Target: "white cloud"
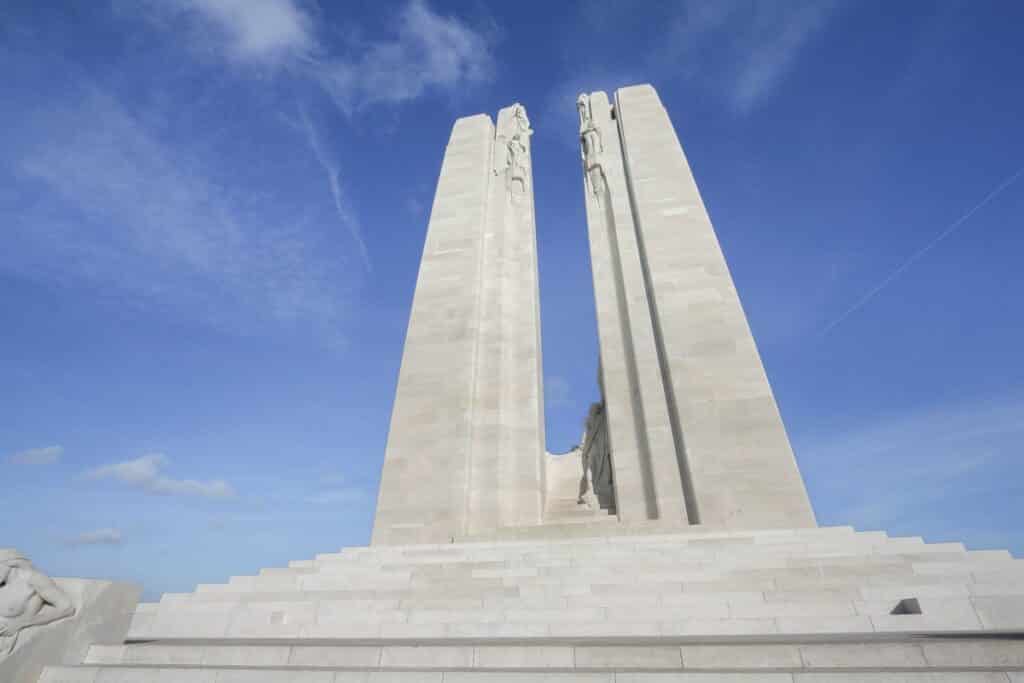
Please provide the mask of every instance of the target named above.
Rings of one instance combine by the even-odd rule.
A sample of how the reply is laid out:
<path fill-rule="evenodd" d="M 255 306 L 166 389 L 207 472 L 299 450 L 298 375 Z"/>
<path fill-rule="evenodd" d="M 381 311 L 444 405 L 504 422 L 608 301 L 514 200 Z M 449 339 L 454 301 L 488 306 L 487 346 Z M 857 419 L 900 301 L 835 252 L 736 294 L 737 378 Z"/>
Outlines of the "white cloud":
<path fill-rule="evenodd" d="M 771 93 L 790 70 L 804 46 L 824 25 L 833 8 L 833 3 L 817 0 L 803 5 L 795 3 L 788 12 L 774 17 L 758 26 L 757 37 L 753 39 L 750 54 L 739 70 L 733 95 L 734 104 L 741 110 L 748 110 Z"/>
<path fill-rule="evenodd" d="M 396 35 L 387 39 L 367 42 L 359 47 L 359 55 L 356 59 L 335 58 L 322 61 L 318 79 L 342 110 L 350 112 L 364 105 L 378 103 L 398 104 L 417 98 L 426 91 L 434 89 L 452 92 L 461 87 L 491 80 L 494 69 L 494 61 L 486 35 L 454 16 L 443 16 L 435 12 L 422 0 L 411 0 L 398 15 Z"/>
<path fill-rule="evenodd" d="M 722 0 L 712 3 L 687 0 L 680 4 L 670 30 L 658 53 L 660 65 L 667 70 L 681 67 L 684 75 L 720 87 L 724 83 L 727 97 L 738 112 L 745 113 L 770 97 L 795 65 L 800 54 L 815 35 L 824 28 L 838 7 L 838 0 L 795 0 L 791 2 L 771 2 L 751 3 L 740 0 Z"/>
<path fill-rule="evenodd" d="M 202 481 L 187 479 L 180 480 L 167 477 L 162 474 L 162 470 L 169 460 L 164 454 L 152 453 L 130 460 L 103 466 L 87 472 L 86 477 L 93 479 L 113 479 L 153 494 L 197 496 L 219 499 L 234 497 L 236 492 L 230 485 L 221 480 Z"/>
<path fill-rule="evenodd" d="M 122 543 L 123 537 L 120 530 L 112 528 L 104 528 L 82 533 L 68 540 L 69 545 L 117 545 Z"/>
<path fill-rule="evenodd" d="M 348 39 L 337 46 L 317 38 L 313 16 L 293 0 L 189 0 L 183 4 L 157 6 L 164 15 L 170 9 L 186 9 L 191 17 L 200 19 L 201 34 L 205 49 L 237 62 L 284 67 L 284 71 L 316 82 L 346 114 L 373 103 L 399 104 L 416 98 L 430 90 L 455 92 L 462 87 L 491 80 L 494 69 L 494 60 L 486 34 L 457 17 L 438 14 L 423 0 L 411 0 L 400 9 L 389 24 L 394 27 L 391 35 L 377 39 L 357 39 L 358 27 L 346 27 Z"/>
<path fill-rule="evenodd" d="M 66 92 L 63 101 L 48 103 L 47 113 L 31 116 L 35 134 L 20 149 L 15 164 L 25 195 L 34 199 L 0 214 L 5 230 L 0 268 L 28 277 L 76 285 L 87 284 L 127 295 L 134 302 L 171 308 L 182 315 L 236 331 L 254 320 L 306 325 L 334 331 L 355 276 L 341 272 L 337 260 L 326 255 L 322 244 L 331 238 L 329 231 L 304 225 L 301 211 L 278 205 L 267 207 L 258 188 L 243 193 L 227 185 L 212 165 L 207 167 L 186 145 L 170 144 L 113 97 L 95 88 L 84 87 Z"/>
<path fill-rule="evenodd" d="M 369 499 L 367 492 L 361 489 L 353 487 L 344 487 L 323 491 L 306 497 L 306 502 L 319 505 L 342 505 L 363 503 Z"/>
<path fill-rule="evenodd" d="M 13 454 L 8 457 L 8 462 L 12 464 L 27 465 L 48 465 L 57 463 L 62 455 L 63 449 L 60 445 L 51 446 L 24 450 Z"/>
<path fill-rule="evenodd" d="M 828 25 L 841 5 L 842 0 L 791 0 L 784 2 L 737 0 L 678 0 L 649 6 L 642 20 L 646 47 L 632 58 L 613 51 L 603 54 L 593 48 L 595 44 L 612 44 L 624 26 L 634 28 L 638 20 L 635 8 L 631 3 L 591 3 L 584 5 L 578 20 L 581 29 L 578 37 L 570 37 L 566 49 L 569 54 L 586 57 L 573 59 L 570 65 L 572 78 L 554 89 L 551 96 L 557 98 L 557 112 L 571 111 L 575 93 L 566 92 L 566 85 L 579 83 L 581 90 L 590 91 L 649 81 L 656 83 L 683 80 L 722 99 L 737 113 L 747 113 L 771 98 L 792 72 L 815 39 Z"/>
<path fill-rule="evenodd" d="M 302 57 L 311 53 L 316 47 L 312 18 L 292 0 L 185 0 L 174 7 L 198 14 L 215 29 L 212 39 L 222 45 L 225 55 L 231 59 L 244 62 L 277 63 Z"/>

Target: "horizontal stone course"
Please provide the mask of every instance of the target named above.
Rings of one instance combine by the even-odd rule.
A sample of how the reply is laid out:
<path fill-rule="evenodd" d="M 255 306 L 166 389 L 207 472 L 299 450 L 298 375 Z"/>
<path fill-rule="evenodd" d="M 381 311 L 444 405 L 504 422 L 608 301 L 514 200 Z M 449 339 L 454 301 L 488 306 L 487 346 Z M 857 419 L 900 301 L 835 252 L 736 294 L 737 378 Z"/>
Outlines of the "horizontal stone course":
<path fill-rule="evenodd" d="M 525 683 L 529 682 L 554 683 L 747 683 L 755 681 L 771 683 L 855 683 L 861 681 L 876 683 L 1019 683 L 1024 677 L 1021 672 L 976 671 L 934 672 L 780 672 L 664 672 L 646 671 L 570 672 L 429 671 L 357 671 L 230 669 L 110 669 L 87 667 L 48 667 L 39 683 L 219 683 Z"/>

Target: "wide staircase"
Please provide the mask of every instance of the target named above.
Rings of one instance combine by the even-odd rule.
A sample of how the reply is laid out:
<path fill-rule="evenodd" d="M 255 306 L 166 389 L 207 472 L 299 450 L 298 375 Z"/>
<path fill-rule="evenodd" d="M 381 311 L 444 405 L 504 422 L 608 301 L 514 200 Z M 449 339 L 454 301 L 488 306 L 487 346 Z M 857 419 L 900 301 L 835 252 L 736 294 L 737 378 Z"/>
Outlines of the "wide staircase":
<path fill-rule="evenodd" d="M 80 667 L 49 667 L 40 679 L 48 683 L 265 683 L 269 682 L 334 683 L 505 683 L 535 681 L 575 683 L 812 683 L 870 681 L 1024 683 L 1024 563 L 1001 551 L 967 551 L 958 543 L 925 544 L 920 538 L 890 538 L 881 532 L 858 532 L 846 527 L 767 531 L 667 533 L 654 524 L 612 529 L 602 523 L 511 530 L 447 544 L 348 548 L 215 585 L 201 584 L 193 594 L 165 594 L 158 603 L 140 605 L 124 643 L 93 646 Z"/>

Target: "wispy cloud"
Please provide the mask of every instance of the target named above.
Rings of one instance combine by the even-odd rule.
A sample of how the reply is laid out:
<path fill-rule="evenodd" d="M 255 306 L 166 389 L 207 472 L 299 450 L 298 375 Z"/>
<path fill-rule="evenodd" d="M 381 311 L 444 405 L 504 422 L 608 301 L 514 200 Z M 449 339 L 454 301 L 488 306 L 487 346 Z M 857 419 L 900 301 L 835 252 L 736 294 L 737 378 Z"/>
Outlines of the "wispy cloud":
<path fill-rule="evenodd" d="M 457 17 L 438 14 L 423 0 L 412 0 L 399 13 L 395 22 L 396 30 L 393 36 L 353 46 L 354 57 L 336 56 L 321 60 L 317 67 L 316 76 L 321 84 L 343 111 L 350 112 L 373 103 L 399 104 L 416 98 L 430 90 L 453 92 L 460 88 L 488 81 L 493 77 L 495 64 L 486 34 Z"/>
<path fill-rule="evenodd" d="M 305 107 L 300 107 L 300 116 L 303 132 L 310 147 L 315 157 L 325 172 L 336 213 L 340 221 L 348 230 L 350 235 L 357 245 L 362 260 L 368 271 L 372 268 L 370 259 L 358 220 L 354 213 L 348 209 L 349 203 L 344 196 L 340 181 L 340 170 L 337 161 L 326 152 L 316 128 L 313 124 Z"/>
<path fill-rule="evenodd" d="M 184 13 L 197 21 L 200 37 L 210 44 L 202 51 L 222 54 L 231 61 L 280 68 L 281 72 L 317 83 L 343 111 L 350 114 L 370 104 L 402 104 L 432 90 L 453 93 L 464 87 L 492 79 L 495 63 L 486 32 L 455 16 L 439 14 L 424 0 L 409 0 L 388 23 L 392 34 L 370 39 L 360 38 L 365 32 L 351 26 L 339 43 L 326 42 L 316 31 L 316 22 L 308 9 L 293 0 L 190 0 L 182 4 L 157 4 L 156 10 L 159 15 Z"/>
<path fill-rule="evenodd" d="M 208 23 L 212 30 L 211 39 L 223 47 L 225 56 L 233 60 L 266 64 L 301 58 L 310 54 L 316 47 L 312 17 L 293 0 L 185 0 L 170 4 L 163 9 L 196 14 Z"/>
<path fill-rule="evenodd" d="M 865 528 L 890 528 L 909 521 L 923 528 L 939 509 L 948 509 L 958 498 L 971 496 L 973 487 L 998 485 L 1000 478 L 984 476 L 1006 467 L 1019 466 L 1020 444 L 1024 438 L 1024 395 L 1010 395 L 958 403 L 932 406 L 915 413 L 881 420 L 844 433 L 794 436 L 794 441 L 818 501 L 827 501 L 831 519 Z"/>
<path fill-rule="evenodd" d="M 68 544 L 73 546 L 86 545 L 117 545 L 121 544 L 123 540 L 123 536 L 120 530 L 112 528 L 104 528 L 82 533 L 72 538 L 68 539 Z"/>
<path fill-rule="evenodd" d="M 0 268 L 35 279 L 99 286 L 131 296 L 131 300 L 171 307 L 182 314 L 238 329 L 240 320 L 297 323 L 332 329 L 345 305 L 352 278 L 341 274 L 335 261 L 324 254 L 321 244 L 329 236 L 301 224 L 301 213 L 266 207 L 258 192 L 235 193 L 188 147 L 166 141 L 116 98 L 93 86 L 70 88 L 61 101 L 47 102 L 47 113 L 30 115 L 31 131 L 15 153 L 14 166 L 23 202 L 0 215 L 5 227 Z"/>
<path fill-rule="evenodd" d="M 174 479 L 166 476 L 161 472 L 169 460 L 164 454 L 152 453 L 135 459 L 107 465 L 97 468 L 86 473 L 88 479 L 112 479 L 153 494 L 196 496 L 218 499 L 235 497 L 235 490 L 223 480 L 202 481 L 189 479 Z"/>
<path fill-rule="evenodd" d="M 8 456 L 7 461 L 12 464 L 23 465 L 49 465 L 57 463 L 60 459 L 63 453 L 63 447 L 56 445 L 52 446 L 23 450 Z"/>
<path fill-rule="evenodd" d="M 658 58 L 663 65 L 682 65 L 683 73 L 690 78 L 726 86 L 725 96 L 739 113 L 748 112 L 770 96 L 794 67 L 799 57 L 813 37 L 824 28 L 839 6 L 837 0 L 797 0 L 789 2 L 769 2 L 751 3 L 740 0 L 727 0 L 711 3 L 688 0 L 679 4 L 666 40 L 660 48 Z"/>
<path fill-rule="evenodd" d="M 397 9 L 387 9 L 392 15 L 387 32 L 370 38 L 362 27 L 350 26 L 328 41 L 318 32 L 312 6 L 291 0 L 187 0 L 168 2 L 158 1 L 148 3 L 143 14 L 171 32 L 185 32 L 204 57 L 212 55 L 244 67 L 271 67 L 281 79 L 322 93 L 348 116 L 374 104 L 400 105 L 430 93 L 459 94 L 467 87 L 493 79 L 495 62 L 491 48 L 492 32 L 476 27 L 459 17 L 436 12 L 425 0 L 411 0 Z M 365 269 L 371 270 L 371 261 L 358 217 L 345 194 L 340 162 L 306 107 L 300 107 L 300 120 L 297 125 L 325 174 L 334 212 L 355 243 Z M 305 300 L 273 286 L 285 303 Z"/>
<path fill-rule="evenodd" d="M 558 112 L 571 111 L 575 93 L 566 92 L 569 83 L 578 91 L 590 91 L 649 81 L 657 83 L 682 80 L 721 99 L 737 114 L 746 114 L 769 100 L 797 66 L 815 39 L 830 23 L 841 5 L 839 0 L 792 0 L 785 2 L 750 2 L 746 0 L 678 0 L 649 7 L 645 14 L 645 49 L 632 59 L 614 51 L 602 52 L 594 49 L 594 44 L 611 43 L 624 26 L 633 26 L 637 20 L 636 8 L 630 3 L 591 3 L 582 6 L 579 36 L 568 38 L 569 67 L 573 77 L 553 89 L 551 97 L 557 97 Z"/>
<path fill-rule="evenodd" d="M 368 492 L 362 489 L 354 487 L 342 487 L 340 488 L 327 490 L 305 497 L 308 503 L 319 505 L 337 505 L 360 504 L 369 500 L 369 496 Z"/>

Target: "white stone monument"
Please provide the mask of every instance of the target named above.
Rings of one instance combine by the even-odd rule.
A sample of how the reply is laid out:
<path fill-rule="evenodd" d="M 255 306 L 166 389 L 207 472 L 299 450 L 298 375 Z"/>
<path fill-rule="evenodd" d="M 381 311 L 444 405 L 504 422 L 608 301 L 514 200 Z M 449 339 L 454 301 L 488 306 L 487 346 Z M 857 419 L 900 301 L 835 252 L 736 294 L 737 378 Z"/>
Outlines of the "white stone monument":
<path fill-rule="evenodd" d="M 642 85 L 578 98 L 583 182 L 596 301 L 602 395 L 589 412 L 580 448 L 558 458 L 544 452 L 539 306 L 529 121 L 521 104 L 501 110 L 496 126 L 483 114 L 456 120 L 442 164 L 406 337 L 371 545 L 328 553 L 138 606 L 127 634 L 119 644 L 94 644 L 79 665 L 49 665 L 40 679 L 46 683 L 257 683 L 283 681 L 310 683 L 527 683 L 855 683 L 1024 683 L 1024 564 L 1004 551 L 968 551 L 959 543 L 936 543 L 841 527 L 818 527 L 733 282 L 674 129 L 653 87 Z"/>

